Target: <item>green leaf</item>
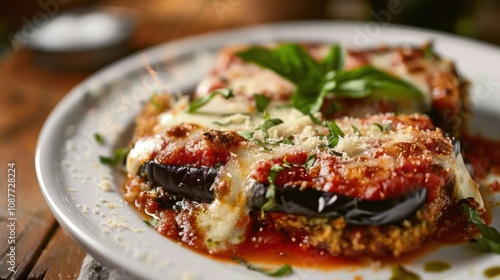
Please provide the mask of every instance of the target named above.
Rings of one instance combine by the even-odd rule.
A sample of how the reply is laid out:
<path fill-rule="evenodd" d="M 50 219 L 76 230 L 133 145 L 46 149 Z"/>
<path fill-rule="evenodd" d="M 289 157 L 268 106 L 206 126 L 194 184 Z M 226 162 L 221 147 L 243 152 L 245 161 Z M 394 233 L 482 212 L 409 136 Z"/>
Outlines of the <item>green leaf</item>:
<path fill-rule="evenodd" d="M 272 119 L 268 119 L 264 121 L 264 122 L 259 128 L 263 133 L 265 139 L 269 137 L 268 130 L 270 128 L 283 123 L 284 122 L 280 119 L 276 118 Z"/>
<path fill-rule="evenodd" d="M 306 170 L 309 170 L 314 164 L 316 159 L 316 155 L 314 154 L 309 154 L 304 165 L 304 168 L 305 166 Z"/>
<path fill-rule="evenodd" d="M 223 96 L 226 100 L 232 97 L 234 97 L 232 90 L 233 89 L 226 89 L 228 88 L 224 89 L 217 90 L 203 97 L 196 99 L 191 102 L 190 102 L 188 110 L 189 114 L 194 112 L 208 103 L 217 95 L 219 95 Z"/>
<path fill-rule="evenodd" d="M 370 66 L 366 66 L 351 70 L 343 70 L 345 61 L 342 48 L 338 45 L 333 45 L 328 55 L 320 62 L 316 62 L 302 46 L 290 43 L 282 45 L 274 49 L 269 49 L 261 47 L 254 47 L 235 54 L 246 62 L 257 64 L 262 67 L 273 71 L 296 85 L 296 90 L 292 97 L 292 105 L 305 114 L 318 112 L 322 108 L 325 97 L 338 98 L 368 98 L 393 100 L 400 103 L 405 107 L 409 104 L 422 104 L 426 96 L 415 86 L 401 79 Z M 427 111 L 428 104 L 424 104 L 421 111 Z"/>
<path fill-rule="evenodd" d="M 278 46 L 277 48 L 271 49 L 260 47 L 253 47 L 237 53 L 235 54 L 244 61 L 253 63 L 270 70 L 276 73 L 286 79 L 295 84 L 300 88 L 305 89 L 315 89 L 323 74 L 320 67 L 302 46 L 297 44 L 289 43 Z"/>
<path fill-rule="evenodd" d="M 102 164 L 111 165 L 111 166 L 115 166 L 123 162 L 130 150 L 129 148 L 125 147 L 123 148 L 119 148 L 114 151 L 112 156 L 110 157 L 103 156 L 99 156 L 99 159 Z"/>
<path fill-rule="evenodd" d="M 294 145 L 294 142 L 292 140 L 292 136 L 290 136 L 286 137 L 283 141 L 283 143 L 287 144 L 288 145 Z"/>
<path fill-rule="evenodd" d="M 265 196 L 268 200 L 266 202 L 261 208 L 261 216 L 263 219 L 264 215 L 264 212 L 269 210 L 273 208 L 276 204 L 275 197 L 275 191 L 276 187 L 274 181 L 279 172 L 287 168 L 290 168 L 290 166 L 286 161 L 286 157 L 283 159 L 285 163 L 281 164 L 276 164 L 271 167 L 270 170 L 268 177 L 269 185 Z"/>
<path fill-rule="evenodd" d="M 324 125 L 323 121 L 318 119 L 319 118 L 316 118 L 313 114 L 309 113 L 308 115 L 313 123 L 319 125 Z"/>
<path fill-rule="evenodd" d="M 381 124 L 377 123 L 373 123 L 373 125 L 375 125 L 380 131 L 381 132 L 385 131 L 384 130 L 384 128 Z"/>
<path fill-rule="evenodd" d="M 253 63 L 270 70 L 293 83 L 296 87 L 296 91 L 292 97 L 292 103 L 295 108 L 305 113 L 309 112 L 311 104 L 315 101 L 324 76 L 323 67 L 316 62 L 302 46 L 292 43 L 284 44 L 274 49 L 269 49 L 261 47 L 254 47 L 235 54 L 246 62 Z"/>
<path fill-rule="evenodd" d="M 155 228 L 158 226 L 159 222 L 159 220 L 155 218 L 151 218 L 148 222 L 148 220 L 143 220 L 143 224 L 144 223 L 150 227 Z"/>
<path fill-rule="evenodd" d="M 400 99 L 415 102 L 421 102 L 425 100 L 425 95 L 415 86 L 405 81 L 383 71 L 377 69 L 371 66 L 366 66 L 348 71 L 345 71 L 336 76 L 337 86 L 333 89 L 327 89 L 336 97 L 364 98 L 370 96 L 379 99 Z"/>
<path fill-rule="evenodd" d="M 328 145 L 330 148 L 334 148 L 337 144 L 339 140 L 339 138 L 344 136 L 344 134 L 335 122 L 335 121 L 331 120 L 333 121 L 327 121 L 326 124 L 330 131 L 330 133 L 328 137 Z"/>
<path fill-rule="evenodd" d="M 361 136 L 362 135 L 360 131 L 356 126 L 352 125 L 350 126 L 352 127 L 354 131 L 357 136 Z"/>
<path fill-rule="evenodd" d="M 271 100 L 267 97 L 263 95 L 255 94 L 254 96 L 256 104 L 256 108 L 258 112 L 264 112 L 268 105 L 270 101 Z"/>
<path fill-rule="evenodd" d="M 280 267 L 274 271 L 271 271 L 260 268 L 254 265 L 249 263 L 243 259 L 236 256 L 232 256 L 231 258 L 242 265 L 246 267 L 250 270 L 259 272 L 272 277 L 284 277 L 293 274 L 293 270 L 291 266 L 287 264 L 284 265 Z"/>
<path fill-rule="evenodd" d="M 320 63 L 323 73 L 327 73 L 331 71 L 338 71 L 343 70 L 345 62 L 345 55 L 340 45 L 337 44 L 332 46 L 329 53 Z"/>
<path fill-rule="evenodd" d="M 242 136 L 244 138 L 248 140 L 251 140 L 253 137 L 254 133 L 253 131 L 249 131 L 243 130 L 245 131 L 238 131 L 238 134 Z"/>
<path fill-rule="evenodd" d="M 482 250 L 487 252 L 491 252 L 495 253 L 500 254 L 500 233 L 494 228 L 486 225 L 483 221 L 479 213 L 476 209 L 470 208 L 466 203 L 462 203 L 459 208 L 466 216 L 469 222 L 475 225 L 478 229 L 482 236 L 476 240 Z"/>
<path fill-rule="evenodd" d="M 98 144 L 103 145 L 105 142 L 104 138 L 101 134 L 97 133 L 95 133 L 94 136 L 95 139 Z"/>
<path fill-rule="evenodd" d="M 390 122 L 387 123 L 385 127 L 384 126 L 385 131 L 389 132 L 393 124 L 391 120 Z"/>

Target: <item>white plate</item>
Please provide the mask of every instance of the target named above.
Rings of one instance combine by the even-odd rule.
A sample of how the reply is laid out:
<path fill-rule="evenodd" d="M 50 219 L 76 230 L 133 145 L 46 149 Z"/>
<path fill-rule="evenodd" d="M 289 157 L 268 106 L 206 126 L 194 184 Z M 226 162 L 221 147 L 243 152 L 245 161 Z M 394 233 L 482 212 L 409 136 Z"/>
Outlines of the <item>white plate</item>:
<path fill-rule="evenodd" d="M 110 155 L 115 148 L 126 144 L 131 134 L 133 120 L 146 100 L 156 91 L 189 92 L 212 67 L 216 51 L 226 44 L 277 40 L 342 42 L 349 47 L 364 47 L 383 43 L 394 44 L 409 43 L 420 44 L 428 40 L 435 40 L 435 47 L 438 52 L 455 61 L 460 72 L 473 82 L 472 99 L 476 114 L 473 121 L 473 129 L 499 138 L 500 132 L 498 128 L 500 97 L 500 52 L 497 48 L 462 38 L 418 29 L 389 26 L 382 26 L 376 23 L 299 22 L 240 29 L 190 38 L 173 42 L 150 49 L 116 63 L 92 76 L 72 90 L 55 109 L 46 122 L 39 139 L 36 155 L 36 169 L 42 191 L 57 220 L 94 258 L 126 275 L 154 279 L 178 279 L 192 277 L 199 279 L 267 279 L 267 277 L 236 264 L 216 261 L 184 248 L 148 228 L 134 209 L 122 201 L 120 187 L 125 177 L 98 163 L 98 155 Z M 473 246 L 465 245 L 445 247 L 404 266 L 426 279 L 438 278 L 469 279 L 482 279 L 484 269 L 500 264 L 500 255 L 479 253 Z M 361 276 L 365 279 L 388 279 L 391 274 L 389 268 L 377 269 L 366 268 L 323 271 L 313 269 L 321 260 L 306 258 L 303 262 L 312 269 L 299 269 L 288 279 L 351 279 L 355 276 Z M 431 260 L 443 260 L 452 264 L 452 269 L 441 273 L 425 273 L 422 265 Z M 106 140 L 106 145 L 98 145 L 93 136 L 98 131 Z M 148 62 L 158 75 L 157 80 L 150 77 L 145 66 Z M 500 212 L 497 206 L 494 214 L 496 227 L 500 228 Z"/>

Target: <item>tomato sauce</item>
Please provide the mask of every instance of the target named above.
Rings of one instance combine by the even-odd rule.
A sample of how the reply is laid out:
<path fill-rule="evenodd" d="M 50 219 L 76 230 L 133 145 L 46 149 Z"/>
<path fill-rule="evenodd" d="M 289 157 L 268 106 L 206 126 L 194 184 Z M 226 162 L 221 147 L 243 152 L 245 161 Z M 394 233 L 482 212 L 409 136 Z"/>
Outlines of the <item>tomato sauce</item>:
<path fill-rule="evenodd" d="M 484 179 L 490 172 L 497 175 L 500 175 L 500 141 L 493 141 L 477 135 L 466 134 L 461 137 L 462 145 L 464 149 L 466 161 L 469 161 L 473 168 L 475 177 L 478 179 Z"/>

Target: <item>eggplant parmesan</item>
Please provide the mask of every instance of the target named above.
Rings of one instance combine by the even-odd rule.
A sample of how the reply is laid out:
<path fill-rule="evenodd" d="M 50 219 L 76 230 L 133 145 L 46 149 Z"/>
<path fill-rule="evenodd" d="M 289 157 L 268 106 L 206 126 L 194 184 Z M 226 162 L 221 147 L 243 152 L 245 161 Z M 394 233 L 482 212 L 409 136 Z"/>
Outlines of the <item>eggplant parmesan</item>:
<path fill-rule="evenodd" d="M 371 49 L 364 51 L 343 51 L 337 47 L 307 44 L 280 47 L 272 45 L 263 48 L 233 47 L 222 50 L 214 71 L 199 85 L 193 98 L 183 97 L 176 99 L 167 94 L 154 96 L 137 119 L 137 124 L 126 163 L 128 181 L 125 187 L 125 199 L 155 220 L 154 226 L 158 232 L 202 252 L 220 256 L 243 255 L 257 248 L 266 248 L 280 254 L 321 250 L 333 256 L 357 257 L 396 256 L 413 250 L 434 239 L 468 240 L 474 232 L 458 209 L 459 204 L 464 203 L 484 214 L 485 208 L 478 186 L 469 175 L 462 158 L 459 143 L 446 136 L 444 132 L 457 134 L 467 113 L 465 91 L 451 64 L 423 48 L 400 47 Z M 304 73 L 292 67 L 270 66 L 251 59 L 252 55 L 266 57 L 266 61 L 289 63 L 285 61 L 290 54 L 302 53 L 310 58 L 295 57 L 295 64 L 317 74 Z M 309 75 L 305 81 L 293 80 L 293 76 Z M 442 115 L 450 111 L 455 119 L 451 122 Z M 282 53 L 270 52 L 274 47 Z"/>

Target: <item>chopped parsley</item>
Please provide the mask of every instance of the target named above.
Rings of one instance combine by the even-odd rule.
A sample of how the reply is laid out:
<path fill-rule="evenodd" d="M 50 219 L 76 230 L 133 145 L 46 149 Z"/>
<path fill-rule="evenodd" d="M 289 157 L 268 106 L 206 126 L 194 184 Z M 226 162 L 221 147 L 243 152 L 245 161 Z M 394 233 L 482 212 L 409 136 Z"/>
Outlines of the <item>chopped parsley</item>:
<path fill-rule="evenodd" d="M 230 257 L 240 264 L 244 266 L 250 270 L 259 272 L 272 277 L 284 277 L 293 274 L 294 271 L 290 265 L 286 264 L 273 271 L 266 270 L 249 263 L 243 259 L 239 257 L 235 256 Z"/>
<path fill-rule="evenodd" d="M 279 172 L 283 171 L 282 170 L 291 168 L 291 164 L 287 162 L 286 157 L 283 158 L 283 163 L 281 164 L 276 164 L 271 167 L 270 170 L 269 174 L 267 178 L 269 182 L 269 185 L 265 196 L 267 200 L 265 204 L 261 207 L 261 217 L 264 217 L 264 212 L 269 210 L 275 207 L 276 204 L 275 197 L 276 188 L 275 184 L 275 180 Z"/>
<path fill-rule="evenodd" d="M 271 118 L 269 114 L 266 112 L 264 112 L 264 122 L 253 131 L 248 131 L 246 130 L 242 131 L 238 131 L 238 135 L 239 134 L 246 139 L 252 141 L 256 143 L 260 146 L 267 150 L 271 150 L 265 145 L 268 143 L 269 133 L 268 131 L 270 128 L 283 123 L 282 119 L 276 118 Z M 258 131 L 262 131 L 264 141 L 262 141 L 254 137 L 254 133 Z"/>
<path fill-rule="evenodd" d="M 225 88 L 226 89 L 220 89 L 213 92 L 203 97 L 196 99 L 189 103 L 188 113 L 192 113 L 196 111 L 211 101 L 216 95 L 220 95 L 224 97 L 226 100 L 232 97 L 234 97 L 232 90 L 233 89 L 229 89 Z"/>

